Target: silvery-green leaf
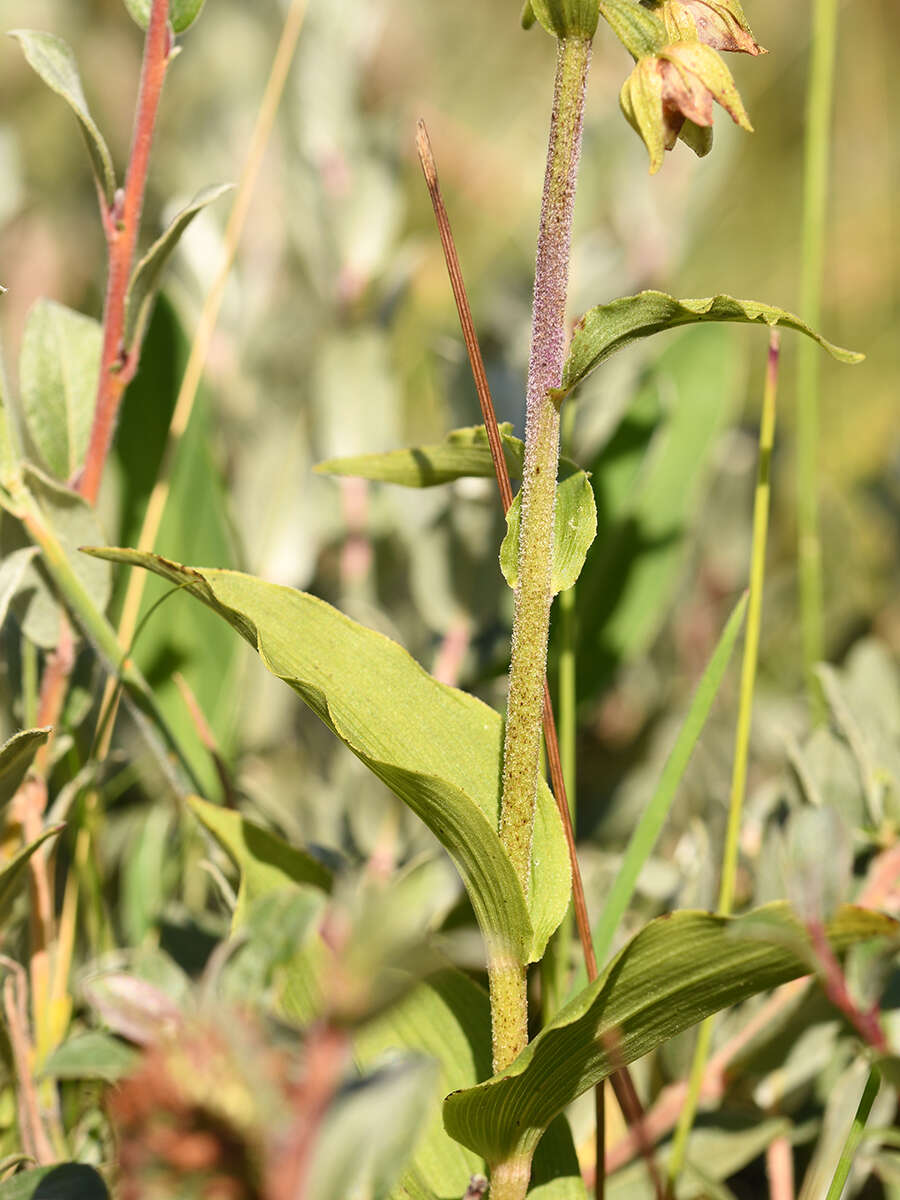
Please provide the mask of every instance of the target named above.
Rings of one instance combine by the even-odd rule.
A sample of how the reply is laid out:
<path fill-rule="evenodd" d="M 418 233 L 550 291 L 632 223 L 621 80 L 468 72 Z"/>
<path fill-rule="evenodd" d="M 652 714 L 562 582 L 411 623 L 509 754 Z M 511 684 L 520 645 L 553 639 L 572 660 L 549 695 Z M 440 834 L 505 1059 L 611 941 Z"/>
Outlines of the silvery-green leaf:
<path fill-rule="evenodd" d="M 90 155 L 95 177 L 108 205 L 112 205 L 116 186 L 111 156 L 104 140 L 88 109 L 75 59 L 70 47 L 60 38 L 48 33 L 28 30 L 14 30 L 9 34 L 20 42 L 27 61 L 44 82 L 67 102 L 74 112 L 80 124 Z"/>
<path fill-rule="evenodd" d="M 166 230 L 141 259 L 134 269 L 127 292 L 125 326 L 123 340 L 126 351 L 130 353 L 141 345 L 165 268 L 186 229 L 201 211 L 231 189 L 231 185 L 220 185 L 207 188 L 197 194 L 190 203 L 178 212 Z"/>
<path fill-rule="evenodd" d="M 22 343 L 20 359 L 20 388 L 24 418 L 32 441 L 52 474 L 62 481 L 70 480 L 82 465 L 88 445 L 95 407 L 102 346 L 102 329 L 98 322 L 52 301 L 38 300 L 29 312 Z"/>
<path fill-rule="evenodd" d="M 115 1083 L 133 1070 L 139 1057 L 136 1051 L 117 1038 L 101 1031 L 89 1031 L 73 1036 L 57 1048 L 46 1060 L 41 1068 L 40 1074 L 43 1078 L 77 1080 L 101 1080 L 108 1083 Z"/>
<path fill-rule="evenodd" d="M 98 564 L 79 552 L 80 545 L 98 541 L 99 526 L 96 513 L 80 495 L 28 465 L 24 470 L 24 477 L 29 490 L 38 503 L 46 520 L 59 542 L 68 563 L 78 580 L 90 595 L 96 609 L 102 612 L 110 601 L 112 576 L 109 568 L 97 570 Z M 28 638 L 42 648 L 51 649 L 56 646 L 59 634 L 59 603 L 56 592 L 47 579 L 42 561 L 38 557 L 25 569 L 13 607 Z"/>

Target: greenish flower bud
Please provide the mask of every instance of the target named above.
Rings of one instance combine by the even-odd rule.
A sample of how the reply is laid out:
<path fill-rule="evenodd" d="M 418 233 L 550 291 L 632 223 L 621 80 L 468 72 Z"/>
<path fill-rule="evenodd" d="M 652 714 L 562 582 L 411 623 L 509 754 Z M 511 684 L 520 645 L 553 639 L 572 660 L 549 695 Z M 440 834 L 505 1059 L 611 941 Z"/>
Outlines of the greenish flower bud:
<path fill-rule="evenodd" d="M 748 131 L 752 128 L 730 72 L 714 49 L 696 40 L 672 42 L 656 55 L 641 58 L 622 88 L 620 102 L 624 115 L 645 143 L 649 152 L 651 175 L 662 167 L 664 151 L 672 149 L 681 134 L 695 152 L 707 153 L 711 141 L 699 131 L 712 127 L 714 100 L 729 112 L 735 122 Z M 700 129 L 685 128 L 686 121 Z"/>
<path fill-rule="evenodd" d="M 206 0 L 171 0 L 169 8 L 169 21 L 175 33 L 179 34 L 185 31 L 198 17 Z M 140 27 L 144 29 L 148 27 L 152 4 L 150 0 L 124 0 L 125 6 L 131 16 Z"/>
<path fill-rule="evenodd" d="M 661 9 L 657 9 L 665 24 L 669 36 L 674 40 L 697 40 L 719 51 L 744 52 L 755 56 L 765 52 L 755 39 L 739 0 L 663 0 Z"/>
<path fill-rule="evenodd" d="M 522 23 L 527 29 L 535 19 L 550 33 L 559 38 L 574 38 L 591 39 L 596 31 L 599 15 L 599 0 L 529 0 L 523 12 Z"/>

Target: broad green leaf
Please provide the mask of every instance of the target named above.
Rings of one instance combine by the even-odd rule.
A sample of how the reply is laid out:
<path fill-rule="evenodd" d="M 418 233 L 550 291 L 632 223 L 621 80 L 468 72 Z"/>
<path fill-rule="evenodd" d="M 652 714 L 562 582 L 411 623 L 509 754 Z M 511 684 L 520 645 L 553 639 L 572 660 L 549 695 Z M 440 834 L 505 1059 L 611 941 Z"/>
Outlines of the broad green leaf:
<path fill-rule="evenodd" d="M 632 1062 L 713 1013 L 809 972 L 809 966 L 788 949 L 743 936 L 746 920 L 688 911 L 667 915 L 650 923 L 614 958 L 600 977 L 570 1002 L 505 1071 L 477 1087 L 448 1096 L 444 1104 L 445 1127 L 452 1136 L 493 1163 L 515 1156 L 529 1158 L 543 1130 L 565 1106 L 624 1064 Z M 845 906 L 828 925 L 829 938 L 836 952 L 869 937 L 896 934 L 898 923 L 876 912 Z M 788 905 L 779 902 L 755 913 L 777 915 L 779 922 L 790 920 Z"/>
<path fill-rule="evenodd" d="M 317 1135 L 306 1193 L 310 1200 L 344 1200 L 352 1196 L 385 1196 L 403 1169 L 421 1135 L 428 1111 L 427 1100 L 434 1089 L 435 1065 L 420 1056 L 398 1059 L 394 1055 L 392 1060 L 361 1080 L 354 1080 L 336 1096 Z"/>
<path fill-rule="evenodd" d="M 318 464 L 315 469 L 318 473 L 359 477 L 413 487 L 431 487 L 466 477 L 494 477 L 494 470 L 484 426 L 480 425 L 451 431 L 441 443 L 387 452 L 332 459 Z M 512 478 L 521 478 L 525 444 L 511 434 L 512 424 L 505 422 L 499 428 L 508 469 Z"/>
<path fill-rule="evenodd" d="M 158 705 L 172 727 L 177 729 L 194 772 L 203 785 L 196 790 L 213 800 L 222 789 L 209 754 L 186 715 L 184 700 L 173 679 L 173 663 L 186 681 L 213 732 L 226 762 L 232 751 L 239 708 L 239 671 L 249 666 L 249 652 L 212 613 L 180 603 L 173 597 L 146 622 L 134 647 L 134 660 L 151 685 Z M 110 468 L 119 467 L 121 518 L 116 540 L 133 545 L 139 537 L 148 499 L 156 480 L 190 347 L 176 312 L 164 293 L 157 301 L 142 349 L 140 367 L 124 398 Z M 156 544 L 181 561 L 216 563 L 224 567 L 239 566 L 228 499 L 216 453 L 216 432 L 207 393 L 201 385 L 188 427 L 181 441 L 172 474 L 171 490 Z M 163 580 L 150 578 L 144 590 L 142 616 L 171 589 Z M 117 585 L 128 583 L 124 573 Z"/>
<path fill-rule="evenodd" d="M 67 102 L 77 117 L 89 151 L 97 184 L 108 205 L 112 206 L 116 185 L 111 156 L 104 140 L 88 109 L 75 59 L 70 47 L 61 39 L 51 34 L 28 30 L 14 30 L 9 34 L 20 42 L 27 61 L 43 82 Z"/>
<path fill-rule="evenodd" d="M 332 873 L 322 864 L 306 852 L 290 845 L 276 835 L 241 816 L 238 812 L 208 803 L 197 797 L 189 799 L 189 806 L 200 821 L 220 844 L 240 871 L 241 880 L 237 906 L 234 917 L 235 927 L 242 925 L 249 907 L 261 896 L 290 884 L 306 884 L 330 893 L 333 882 Z"/>
<path fill-rule="evenodd" d="M 610 441 L 590 466 L 598 513 L 599 536 L 578 583 L 577 604 L 580 616 L 579 687 L 584 697 L 593 695 L 606 684 L 618 666 L 645 652 L 664 620 L 683 568 L 688 535 L 702 500 L 711 454 L 729 419 L 737 396 L 739 373 L 731 331 L 718 327 L 706 331 L 688 330 L 665 349 Z"/>
<path fill-rule="evenodd" d="M 96 609 L 102 612 L 108 604 L 111 592 L 111 573 L 108 569 L 97 571 L 95 563 L 79 552 L 80 545 L 96 541 L 100 530 L 96 513 L 80 495 L 27 464 L 23 472 L 24 481 L 41 510 L 44 518 L 58 540 L 68 563 L 78 580 L 91 598 Z M 46 579 L 43 560 L 38 558 L 25 569 L 13 607 L 21 621 L 25 635 L 38 646 L 48 649 L 56 647 L 59 631 L 59 604 L 56 591 Z"/>
<path fill-rule="evenodd" d="M 16 793 L 40 746 L 46 743 L 52 731 L 50 727 L 20 731 L 7 740 L 0 748 L 0 808 L 6 805 Z"/>
<path fill-rule="evenodd" d="M 169 20 L 176 34 L 183 32 L 198 18 L 206 0 L 171 0 L 169 11 Z M 127 10 L 136 23 L 142 28 L 146 30 L 149 24 L 152 0 L 124 0 Z"/>
<path fill-rule="evenodd" d="M 48 1167 L 43 1167 L 23 1172 L 0 1184 L 0 1200 L 109 1200 L 109 1193 L 101 1176 L 90 1166 L 72 1163 L 66 1163 Z"/>
<path fill-rule="evenodd" d="M 29 312 L 22 343 L 20 359 L 20 386 L 23 412 L 30 437 L 51 473 L 62 482 L 71 479 L 81 467 L 88 446 L 95 405 L 102 346 L 102 329 L 98 322 L 52 301 L 38 300 Z"/>
<path fill-rule="evenodd" d="M 482 930 L 493 945 L 500 943 L 523 961 L 537 961 L 568 905 L 570 878 L 568 857 L 560 820 L 548 787 L 539 788 L 533 847 L 531 884 L 527 902 L 498 836 L 503 721 L 499 714 L 475 698 L 435 681 L 396 643 L 355 623 L 320 599 L 235 572 L 188 568 L 158 557 L 127 550 L 93 550 L 109 560 L 147 567 L 189 591 L 225 619 L 257 648 L 267 669 L 293 687 L 327 726 L 433 830 L 460 870 Z"/>
<path fill-rule="evenodd" d="M 471 1175 L 486 1173 L 485 1161 L 446 1134 L 441 1117 L 441 1100 L 449 1092 L 471 1087 L 491 1074 L 490 1004 L 486 991 L 462 972 L 449 967 L 420 983 L 401 1000 L 357 1033 L 354 1042 L 355 1057 L 365 1069 L 394 1047 L 421 1053 L 436 1061 L 438 1069 L 428 1107 L 428 1124 L 393 1195 L 393 1200 L 456 1200 L 465 1193 Z M 530 1195 L 539 1200 L 585 1200 L 586 1196 L 567 1120 L 559 1118 L 541 1140 L 535 1158 Z"/>
<path fill-rule="evenodd" d="M 739 300 L 723 295 L 708 298 L 678 300 L 662 292 L 650 290 L 590 309 L 576 325 L 564 371 L 561 394 L 566 394 L 599 365 L 619 350 L 639 339 L 676 327 L 703 322 L 757 323 L 769 327 L 781 325 L 807 335 L 839 361 L 851 364 L 862 361 L 863 355 L 835 346 L 816 333 L 796 316 L 784 310 L 752 301 Z"/>
<path fill-rule="evenodd" d="M 573 586 L 579 577 L 588 551 L 596 536 L 597 528 L 597 514 L 593 491 L 587 473 L 582 470 L 567 471 L 561 466 L 554 516 L 553 562 L 551 584 L 554 595 Z M 518 578 L 519 538 L 521 507 L 521 493 L 519 491 L 506 515 L 507 533 L 500 547 L 500 563 L 503 574 L 510 587 L 515 588 Z"/>
<path fill-rule="evenodd" d="M 667 760 L 655 793 L 643 812 L 632 834 L 623 860 L 604 905 L 600 919 L 593 931 L 595 953 L 601 962 L 607 957 L 616 930 L 632 898 L 637 880 L 659 837 L 682 777 L 703 729 L 729 663 L 745 617 L 748 599 L 746 593 L 732 613 L 694 695 L 689 711 Z"/>
<path fill-rule="evenodd" d="M 125 326 L 123 340 L 126 351 L 133 352 L 141 346 L 164 271 L 183 234 L 198 213 L 231 189 L 231 185 L 220 185 L 207 188 L 198 193 L 174 218 L 169 226 L 138 263 L 133 272 L 127 292 Z"/>
<path fill-rule="evenodd" d="M 139 1056 L 135 1050 L 117 1038 L 101 1031 L 91 1031 L 74 1036 L 57 1048 L 44 1063 L 40 1072 L 43 1077 L 70 1080 L 101 1080 L 108 1083 L 114 1083 L 129 1074 L 134 1068 Z"/>
<path fill-rule="evenodd" d="M 57 836 L 64 826 L 58 825 L 45 829 L 39 836 L 20 851 L 8 862 L 0 868 L 0 921 L 4 920 L 12 906 L 24 887 L 28 862 L 37 849 L 50 838 Z"/>

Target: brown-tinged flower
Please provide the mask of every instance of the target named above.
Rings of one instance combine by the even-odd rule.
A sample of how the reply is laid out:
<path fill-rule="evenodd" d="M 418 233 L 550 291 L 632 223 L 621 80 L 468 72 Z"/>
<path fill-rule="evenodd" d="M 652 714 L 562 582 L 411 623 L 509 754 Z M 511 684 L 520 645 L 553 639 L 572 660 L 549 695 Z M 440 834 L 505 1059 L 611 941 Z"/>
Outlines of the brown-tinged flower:
<path fill-rule="evenodd" d="M 710 128 L 713 123 L 713 101 L 718 102 L 743 129 L 753 130 L 730 72 L 715 50 L 707 44 L 693 40 L 672 42 L 654 55 L 639 59 L 621 91 L 620 102 L 625 116 L 644 142 L 649 152 L 651 175 L 661 168 L 665 149 L 672 150 L 680 134 L 696 153 L 709 148 L 708 139 L 698 137 L 693 127 Z"/>
<path fill-rule="evenodd" d="M 755 56 L 765 52 L 755 39 L 739 0 L 664 0 L 662 11 L 658 14 L 663 18 L 669 37 L 673 39 L 698 40 L 718 51 L 744 52 Z"/>

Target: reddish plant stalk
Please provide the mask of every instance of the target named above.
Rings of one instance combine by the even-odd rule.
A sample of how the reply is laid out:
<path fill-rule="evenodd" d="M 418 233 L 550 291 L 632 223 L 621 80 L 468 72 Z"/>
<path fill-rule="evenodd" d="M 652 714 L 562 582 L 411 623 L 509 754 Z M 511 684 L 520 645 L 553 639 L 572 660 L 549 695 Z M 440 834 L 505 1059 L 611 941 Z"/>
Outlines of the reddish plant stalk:
<path fill-rule="evenodd" d="M 76 483 L 77 489 L 91 504 L 96 502 L 121 400 L 138 366 L 139 347 L 127 353 L 123 342 L 127 293 L 142 214 L 149 161 L 160 98 L 172 47 L 169 23 L 169 0 L 153 0 L 146 39 L 131 150 L 124 191 L 117 194 L 111 209 L 103 205 L 102 213 L 108 248 L 109 266 L 103 324 L 104 328 L 97 396 L 89 445 L 83 469 Z"/>

